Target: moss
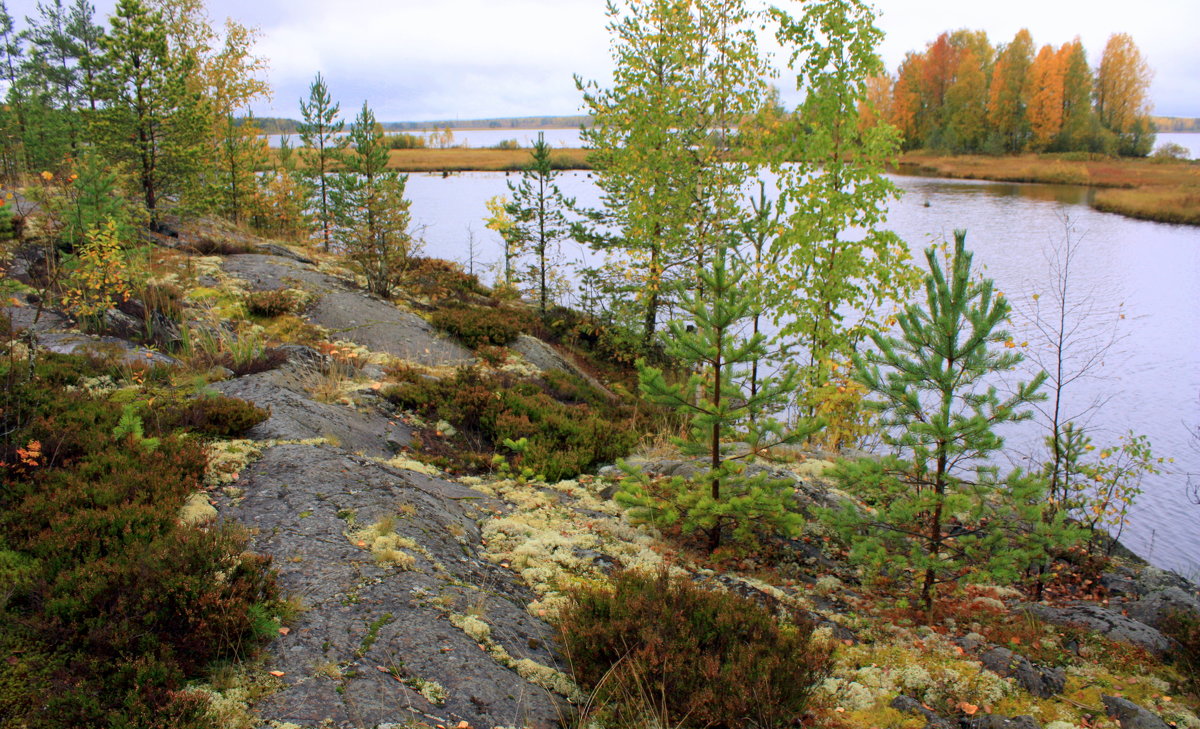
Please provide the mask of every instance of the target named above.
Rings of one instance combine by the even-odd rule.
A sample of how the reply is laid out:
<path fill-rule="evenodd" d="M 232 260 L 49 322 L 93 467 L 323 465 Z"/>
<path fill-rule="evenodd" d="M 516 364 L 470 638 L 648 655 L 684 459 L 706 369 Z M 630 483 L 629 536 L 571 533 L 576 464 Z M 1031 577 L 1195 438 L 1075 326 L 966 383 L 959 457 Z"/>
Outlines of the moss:
<path fill-rule="evenodd" d="M 402 570 L 413 570 L 416 565 L 416 558 L 404 549 L 418 551 L 418 544 L 410 539 L 396 534 L 393 529 L 394 520 L 386 519 L 370 526 L 347 535 L 353 544 L 369 550 L 379 564 L 394 565 Z"/>

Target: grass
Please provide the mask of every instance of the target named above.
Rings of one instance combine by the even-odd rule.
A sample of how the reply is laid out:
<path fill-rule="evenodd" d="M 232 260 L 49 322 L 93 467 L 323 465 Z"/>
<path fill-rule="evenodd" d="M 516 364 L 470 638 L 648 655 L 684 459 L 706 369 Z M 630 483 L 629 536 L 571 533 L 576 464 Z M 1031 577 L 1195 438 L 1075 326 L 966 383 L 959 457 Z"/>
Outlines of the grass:
<path fill-rule="evenodd" d="M 896 165 L 901 173 L 928 176 L 1013 182 L 1026 182 L 1085 185 L 1100 188 L 1091 204 L 1097 209 L 1145 220 L 1200 225 L 1200 164 L 1185 162 L 1164 163 L 1160 160 L 1098 157 L 1094 158 L 1077 155 L 1036 155 L 998 156 L 968 155 L 948 156 L 922 151 L 905 153 Z"/>

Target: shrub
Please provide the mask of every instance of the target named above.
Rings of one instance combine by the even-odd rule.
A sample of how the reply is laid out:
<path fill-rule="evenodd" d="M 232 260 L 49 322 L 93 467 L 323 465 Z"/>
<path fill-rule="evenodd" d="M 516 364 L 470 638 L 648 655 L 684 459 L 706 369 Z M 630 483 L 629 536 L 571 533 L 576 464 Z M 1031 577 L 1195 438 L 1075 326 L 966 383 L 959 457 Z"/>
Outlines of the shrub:
<path fill-rule="evenodd" d="M 494 452 L 505 450 L 504 440 L 517 441 L 525 437 L 529 442 L 519 451 L 511 454 L 510 464 L 518 468 L 527 468 L 549 480 L 571 477 L 601 463 L 609 462 L 627 454 L 638 441 L 637 429 L 627 426 L 636 413 L 625 403 L 609 400 L 589 385 L 567 374 L 553 376 L 554 385 L 532 379 L 520 380 L 508 375 L 485 375 L 476 368 L 461 368 L 452 379 L 440 380 L 411 378 L 383 390 L 382 395 L 396 405 L 452 423 L 477 448 L 479 441 Z M 572 403 L 559 402 L 553 394 L 556 390 L 582 399 Z"/>
<path fill-rule="evenodd" d="M 611 706 L 619 721 L 642 718 L 648 709 L 658 712 L 664 726 L 696 727 L 757 725 L 764 727 L 796 726 L 816 685 L 828 675 L 832 665 L 830 650 L 812 642 L 812 623 L 796 615 L 790 623 L 781 623 L 764 606 L 732 593 L 706 591 L 685 578 L 670 578 L 664 570 L 652 576 L 629 571 L 615 575 L 611 588 L 582 587 L 572 592 L 561 622 L 564 645 L 578 681 Z"/>
<path fill-rule="evenodd" d="M 486 296 L 487 291 L 480 283 L 477 277 L 463 272 L 457 264 L 440 259 L 420 257 L 411 259 L 409 267 L 404 275 L 404 285 L 408 292 L 427 297 L 434 302 L 443 299 L 464 301 L 473 296 Z"/>
<path fill-rule="evenodd" d="M 178 514 L 188 496 L 199 488 L 207 460 L 201 440 L 165 435 L 151 451 L 142 440 L 116 435 L 140 430 L 142 417 L 87 394 L 82 380 L 102 374 L 101 365 L 81 358 L 44 356 L 31 374 L 0 367 L 0 373 L 20 411 L 9 414 L 0 456 L 0 574 L 7 582 L 0 604 L 0 650 L 12 658 L 0 663 L 0 714 L 16 725 L 32 727 L 92 726 L 207 727 L 206 699 L 183 688 L 214 662 L 243 657 L 276 626 L 269 618 L 278 600 L 268 559 L 245 553 L 246 538 L 226 526 L 204 530 L 180 524 Z M 162 413 L 142 403 L 147 422 L 160 422 Z"/>
<path fill-rule="evenodd" d="M 269 418 L 268 412 L 250 403 L 236 398 L 219 395 L 203 395 L 166 409 L 160 421 L 164 429 L 180 429 L 217 437 L 236 437 Z"/>
<path fill-rule="evenodd" d="M 296 313 L 301 304 L 301 298 L 296 291 L 288 289 L 269 290 L 249 292 L 245 297 L 245 303 L 248 313 L 253 316 L 272 318 L 287 314 Z"/>
<path fill-rule="evenodd" d="M 431 316 L 431 323 L 436 327 L 454 336 L 471 349 L 482 345 L 505 346 L 532 327 L 531 316 L 526 312 L 509 308 L 477 307 L 460 307 L 456 306 L 439 309 Z"/>

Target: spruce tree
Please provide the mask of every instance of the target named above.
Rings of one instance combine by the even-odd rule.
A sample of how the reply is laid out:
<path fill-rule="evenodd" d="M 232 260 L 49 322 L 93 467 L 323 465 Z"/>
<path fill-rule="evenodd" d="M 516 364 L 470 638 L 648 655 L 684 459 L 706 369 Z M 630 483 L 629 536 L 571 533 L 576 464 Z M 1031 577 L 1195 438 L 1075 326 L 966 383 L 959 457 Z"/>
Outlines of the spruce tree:
<path fill-rule="evenodd" d="M 323 77 L 319 72 L 310 86 L 308 100 L 300 100 L 300 108 L 303 119 L 298 129 L 301 142 L 301 157 L 305 165 L 305 173 L 313 181 L 316 200 L 314 221 L 320 226 L 324 249 L 329 251 L 333 219 L 330 203 L 330 189 L 327 176 L 346 147 L 349 140 L 341 135 L 345 122 L 339 119 L 340 105 L 333 102 Z"/>
<path fill-rule="evenodd" d="M 542 316 L 546 317 L 548 298 L 547 274 L 552 263 L 549 259 L 556 244 L 568 235 L 570 227 L 564 211 L 574 207 L 574 200 L 564 196 L 555 181 L 557 174 L 551 163 L 551 150 L 544 138 L 544 133 L 540 133 L 532 149 L 532 165 L 523 172 L 519 184 L 507 183 L 513 199 L 506 207 L 514 222 L 512 232 L 516 237 L 518 248 L 528 248 L 536 258 L 530 272 L 537 283 L 539 308 Z"/>
<path fill-rule="evenodd" d="M 669 322 L 668 354 L 693 374 L 683 383 L 669 382 L 662 371 L 639 362 L 639 386 L 646 399 L 680 414 L 688 421 L 687 436 L 676 441 L 683 455 L 703 457 L 704 467 L 693 475 L 656 481 L 631 469 L 615 499 L 631 509 L 631 516 L 664 527 L 678 526 L 686 534 L 703 531 L 710 552 L 720 548 L 725 531 L 742 540 L 768 533 L 794 534 L 802 518 L 790 508 L 792 490 L 790 482 L 771 478 L 763 471 L 748 475 L 746 460 L 775 446 L 803 441 L 819 428 L 817 421 L 803 420 L 789 432 L 768 415 L 782 411 L 798 381 L 795 368 L 785 368 L 777 377 L 759 377 L 752 395 L 749 387 L 753 365 L 768 355 L 763 333 L 744 334 L 760 300 L 759 283 L 731 244 L 718 246 L 695 273 L 698 287 L 680 287 L 678 293 L 686 319 Z M 733 442 L 748 444 L 749 453 L 732 449 Z"/>
<path fill-rule="evenodd" d="M 1003 398 L 991 383 L 994 374 L 1011 370 L 1023 359 L 1003 327 L 1011 307 L 989 279 L 972 281 L 972 254 L 965 249 L 965 231 L 956 231 L 954 249 L 943 267 L 933 246 L 926 250 L 929 272 L 925 279 L 925 302 L 911 304 L 898 317 L 901 335 L 872 334 L 875 349 L 854 358 L 857 379 L 878 399 L 871 404 L 880 411 L 884 443 L 894 449 L 890 457 L 843 464 L 836 473 L 846 489 L 864 501 L 863 510 L 849 508 L 831 517 L 853 543 L 851 558 L 882 571 L 914 571 L 918 579 L 920 603 L 931 619 L 938 586 L 973 571 L 998 579 L 1011 578 L 1062 533 L 1062 519 L 1043 519 L 1044 483 L 1013 472 L 1002 478 L 991 460 L 1004 446 L 996 427 L 1032 417 L 1022 406 L 1044 397 L 1037 391 L 1046 378 L 1044 371 Z"/>

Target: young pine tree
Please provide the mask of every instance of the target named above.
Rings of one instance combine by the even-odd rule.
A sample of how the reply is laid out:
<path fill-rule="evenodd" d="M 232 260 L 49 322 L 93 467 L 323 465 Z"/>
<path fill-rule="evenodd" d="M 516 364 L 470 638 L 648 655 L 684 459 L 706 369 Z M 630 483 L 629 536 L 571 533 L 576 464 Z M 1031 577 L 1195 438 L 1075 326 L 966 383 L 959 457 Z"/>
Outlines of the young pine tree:
<path fill-rule="evenodd" d="M 688 322 L 671 321 L 667 352 L 694 372 L 684 383 L 668 383 L 662 371 L 639 363 L 640 388 L 646 399 L 684 415 L 688 421 L 687 436 L 676 442 L 685 456 L 702 456 L 707 467 L 694 475 L 655 482 L 632 470 L 616 497 L 637 518 L 665 527 L 678 525 L 684 533 L 704 532 L 710 553 L 720 547 L 726 529 L 738 540 L 769 532 L 793 533 L 799 526 L 800 516 L 788 508 L 792 494 L 788 482 L 770 479 L 766 473 L 746 474 L 746 454 L 729 452 L 730 441 L 748 442 L 754 454 L 777 445 L 803 441 L 820 427 L 815 421 L 803 421 L 790 433 L 767 414 L 782 410 L 798 382 L 794 369 L 786 369 L 777 377 L 759 377 L 755 394 L 748 395 L 752 365 L 767 356 L 765 335 L 744 333 L 754 315 L 759 283 L 730 245 L 717 247 L 696 274 L 699 286 L 678 291 Z"/>
<path fill-rule="evenodd" d="M 319 72 L 310 87 L 308 101 L 300 100 L 300 107 L 303 120 L 299 126 L 299 133 L 301 141 L 301 157 L 305 166 L 305 172 L 312 182 L 315 194 L 313 220 L 320 226 L 324 249 L 329 250 L 333 223 L 328 176 L 346 147 L 349 140 L 341 135 L 345 123 L 339 119 L 340 105 L 332 101 L 328 88 Z"/>
<path fill-rule="evenodd" d="M 342 157 L 344 172 L 338 173 L 331 194 L 333 216 L 338 234 L 347 256 L 366 280 L 369 292 L 382 297 L 389 296 L 407 262 L 413 243 L 408 227 L 410 222 L 409 201 L 404 198 L 407 176 L 386 169 L 390 156 L 387 142 L 374 114 L 364 101 L 363 108 L 351 126 L 349 137 L 351 147 Z"/>
<path fill-rule="evenodd" d="M 532 277 L 537 283 L 539 309 L 542 316 L 546 317 L 548 298 L 547 274 L 552 262 L 549 258 L 554 252 L 555 245 L 569 234 L 570 227 L 564 212 L 574 206 L 574 200 L 564 196 L 555 181 L 557 173 L 552 167 L 550 146 L 545 142 L 544 133 L 540 133 L 532 149 L 532 165 L 523 172 L 519 184 L 507 183 L 513 199 L 506 207 L 514 222 L 511 231 L 518 241 L 517 248 L 528 248 L 536 258 L 531 270 Z"/>
<path fill-rule="evenodd" d="M 930 271 L 925 279 L 925 303 L 911 304 L 898 317 L 901 333 L 898 337 L 873 334 L 875 350 L 855 358 L 858 380 L 879 399 L 873 404 L 881 413 L 885 442 L 896 452 L 889 458 L 844 464 L 836 473 L 846 489 L 862 498 L 864 510 L 849 509 L 830 516 L 847 537 L 853 537 L 852 558 L 875 568 L 916 572 L 920 603 L 931 619 L 939 585 L 975 571 L 997 579 L 1012 578 L 1065 532 L 1061 518 L 1043 519 L 1044 484 L 1014 472 L 1002 478 L 988 460 L 1004 446 L 996 427 L 1030 418 L 1031 412 L 1020 407 L 1039 399 L 1044 372 L 1003 399 L 987 381 L 992 374 L 1013 369 L 1022 358 L 1002 327 L 1011 309 L 1006 299 L 994 291 L 992 280 L 972 281 L 972 254 L 965 249 L 965 231 L 956 231 L 953 254 L 942 267 L 932 246 L 925 252 Z"/>

